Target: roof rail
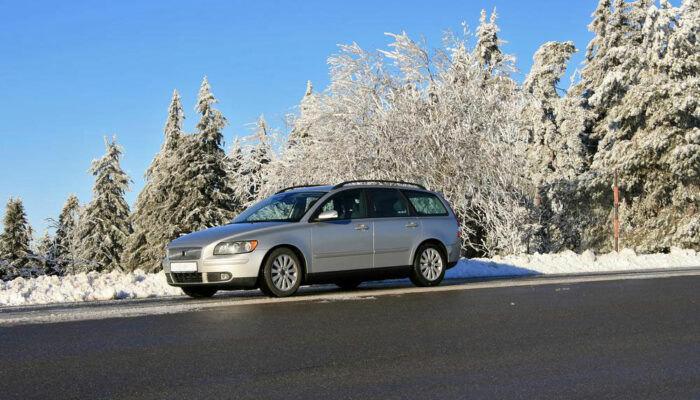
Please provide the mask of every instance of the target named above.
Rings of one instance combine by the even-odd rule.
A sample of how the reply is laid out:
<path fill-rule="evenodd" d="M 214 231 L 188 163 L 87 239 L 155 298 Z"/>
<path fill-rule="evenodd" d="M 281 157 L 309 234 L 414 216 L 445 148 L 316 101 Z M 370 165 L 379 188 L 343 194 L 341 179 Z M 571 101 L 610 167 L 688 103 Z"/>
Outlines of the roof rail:
<path fill-rule="evenodd" d="M 319 186 L 323 186 L 325 185 L 315 184 L 307 184 L 303 185 L 299 185 L 287 187 L 280 190 L 275 193 L 276 194 L 282 193 L 286 191 L 298 188 L 312 187 Z"/>
<path fill-rule="evenodd" d="M 346 181 L 341 183 L 334 186 L 333 189 L 336 189 L 349 184 L 360 183 L 389 183 L 415 186 L 425 190 L 427 190 L 423 185 L 416 183 L 408 182 L 404 181 L 390 180 L 375 180 L 371 179 L 369 180 L 356 180 Z"/>

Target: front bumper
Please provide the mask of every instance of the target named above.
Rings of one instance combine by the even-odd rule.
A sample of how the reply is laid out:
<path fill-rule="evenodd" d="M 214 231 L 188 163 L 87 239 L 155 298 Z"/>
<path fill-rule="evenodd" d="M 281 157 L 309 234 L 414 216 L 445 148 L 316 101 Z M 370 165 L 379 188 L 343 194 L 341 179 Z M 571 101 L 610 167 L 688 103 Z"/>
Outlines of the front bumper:
<path fill-rule="evenodd" d="M 167 281 L 169 285 L 177 287 L 205 286 L 225 290 L 252 289 L 257 287 L 257 277 L 231 278 L 223 280 L 218 278 L 214 281 L 211 276 L 220 273 L 166 273 Z"/>
<path fill-rule="evenodd" d="M 202 286 L 215 287 L 223 289 L 243 289 L 256 287 L 258 275 L 266 251 L 259 248 L 250 253 L 222 256 L 214 256 L 205 249 L 199 259 L 170 260 L 167 258 L 163 260 L 163 268 L 170 285 L 179 287 L 188 286 Z M 196 271 L 186 272 L 175 272 L 171 271 L 171 265 L 179 262 L 196 263 Z"/>

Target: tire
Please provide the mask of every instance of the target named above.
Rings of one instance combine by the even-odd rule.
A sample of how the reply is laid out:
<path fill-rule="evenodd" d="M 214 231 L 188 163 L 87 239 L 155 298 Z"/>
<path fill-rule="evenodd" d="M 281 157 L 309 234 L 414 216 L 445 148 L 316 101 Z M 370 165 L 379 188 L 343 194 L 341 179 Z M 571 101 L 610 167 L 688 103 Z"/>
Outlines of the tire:
<path fill-rule="evenodd" d="M 261 272 L 260 282 L 260 288 L 262 292 L 271 297 L 285 297 L 293 295 L 299 288 L 303 276 L 302 265 L 296 254 L 290 248 L 282 247 L 272 251 L 266 259 Z"/>
<path fill-rule="evenodd" d="M 192 298 L 209 298 L 213 296 L 217 291 L 217 289 L 210 288 L 206 287 L 183 287 L 182 290 L 186 295 Z"/>
<path fill-rule="evenodd" d="M 411 270 L 410 279 L 417 286 L 426 287 L 437 286 L 443 280 L 447 265 L 446 258 L 443 251 L 439 245 L 431 243 L 425 243 L 418 248 Z"/>
<path fill-rule="evenodd" d="M 344 290 L 352 290 L 357 288 L 362 282 L 361 280 L 349 279 L 348 280 L 344 280 L 336 282 L 335 281 L 335 285 Z"/>

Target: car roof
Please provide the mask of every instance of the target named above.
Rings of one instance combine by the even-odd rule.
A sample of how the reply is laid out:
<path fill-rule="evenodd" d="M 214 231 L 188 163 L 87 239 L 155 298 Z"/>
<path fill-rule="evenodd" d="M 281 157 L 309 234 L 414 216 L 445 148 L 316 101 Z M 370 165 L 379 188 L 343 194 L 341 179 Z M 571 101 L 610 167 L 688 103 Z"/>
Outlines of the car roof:
<path fill-rule="evenodd" d="M 390 185 L 368 184 L 348 184 L 336 189 L 335 190 L 335 185 L 323 185 L 304 187 L 296 188 L 285 191 L 283 193 L 317 192 L 320 191 L 327 192 L 334 191 L 338 191 L 346 189 L 369 188 L 399 189 L 426 192 L 432 192 L 429 190 L 410 186 L 398 185 Z"/>
<path fill-rule="evenodd" d="M 310 192 L 316 192 L 320 191 L 327 192 L 331 190 L 332 190 L 333 186 L 331 185 L 319 185 L 317 186 L 300 187 L 287 190 L 283 191 L 285 192 L 278 192 L 281 193 L 287 193 Z"/>

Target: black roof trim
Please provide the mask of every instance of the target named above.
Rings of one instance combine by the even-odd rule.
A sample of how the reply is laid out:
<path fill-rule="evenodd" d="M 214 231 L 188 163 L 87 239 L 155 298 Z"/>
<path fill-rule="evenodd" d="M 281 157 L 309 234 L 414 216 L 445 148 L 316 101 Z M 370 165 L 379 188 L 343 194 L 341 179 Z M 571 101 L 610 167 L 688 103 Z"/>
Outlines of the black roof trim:
<path fill-rule="evenodd" d="M 282 193 L 289 190 L 300 188 L 312 187 L 321 186 L 327 186 L 329 185 L 311 184 L 307 184 L 303 185 L 299 185 L 287 187 L 280 190 L 275 193 L 276 194 Z"/>
<path fill-rule="evenodd" d="M 404 181 L 390 180 L 352 180 L 350 181 L 346 181 L 341 183 L 334 186 L 333 189 L 339 188 L 349 184 L 362 183 L 388 183 L 406 185 L 410 185 L 418 187 L 422 189 L 427 190 L 423 185 L 416 183 L 408 182 Z"/>

